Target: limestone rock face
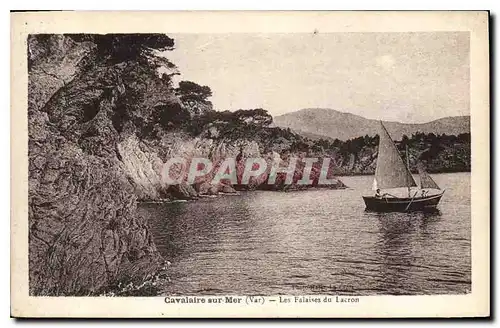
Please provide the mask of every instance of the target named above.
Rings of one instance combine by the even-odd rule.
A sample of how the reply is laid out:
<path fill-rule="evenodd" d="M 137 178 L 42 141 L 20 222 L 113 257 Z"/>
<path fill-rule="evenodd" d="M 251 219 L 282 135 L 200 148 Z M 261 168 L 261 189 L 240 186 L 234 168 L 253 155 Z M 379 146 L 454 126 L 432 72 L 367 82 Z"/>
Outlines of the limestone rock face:
<path fill-rule="evenodd" d="M 136 199 L 131 188 L 114 160 L 85 155 L 76 147 L 68 146 L 40 156 L 46 158 L 45 164 L 39 173 L 38 187 L 30 193 L 30 281 L 31 293 L 35 295 L 83 295 L 95 293 L 122 277 L 141 280 L 152 274 L 161 261 L 145 221 L 136 215 Z"/>
<path fill-rule="evenodd" d="M 168 187 L 162 178 L 163 162 L 152 149 L 148 148 L 145 144 L 140 142 L 136 137 L 129 137 L 117 145 L 117 149 L 121 159 L 120 166 L 131 182 L 134 188 L 134 193 L 141 199 L 157 199 L 165 197 L 165 192 Z"/>
<path fill-rule="evenodd" d="M 163 261 L 156 249 L 146 221 L 136 214 L 136 196 L 123 168 L 127 164 L 120 160 L 120 155 L 117 150 L 121 136 L 112 122 L 112 118 L 117 109 L 115 104 L 125 91 L 116 74 L 121 68 L 117 66 L 85 70 L 82 62 L 92 57 L 92 43 L 76 43 L 64 36 L 47 36 L 28 40 L 30 53 L 28 126 L 29 134 L 29 270 L 31 295 L 92 295 L 100 292 L 119 281 L 140 281 L 155 273 Z"/>

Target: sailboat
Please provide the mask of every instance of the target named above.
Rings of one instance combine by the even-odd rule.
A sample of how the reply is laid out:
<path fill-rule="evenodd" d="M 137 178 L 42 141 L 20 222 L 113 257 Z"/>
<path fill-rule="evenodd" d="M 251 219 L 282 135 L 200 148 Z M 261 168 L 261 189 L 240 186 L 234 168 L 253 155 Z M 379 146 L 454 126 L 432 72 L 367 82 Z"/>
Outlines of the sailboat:
<path fill-rule="evenodd" d="M 420 188 L 415 190 L 411 187 L 418 187 L 409 169 L 408 150 L 406 156 L 407 162 L 405 163 L 396 146 L 382 122 L 380 121 L 381 129 L 375 175 L 373 183 L 373 189 L 377 193 L 373 196 L 363 196 L 367 210 L 382 212 L 391 211 L 396 211 L 403 212 L 424 210 L 427 208 L 433 208 L 437 206 L 444 192 L 430 176 L 425 171 L 422 165 L 418 165 L 418 169 L 420 178 Z M 395 189 L 398 188 L 407 188 L 407 195 L 392 195 L 395 193 L 383 192 L 380 190 Z"/>

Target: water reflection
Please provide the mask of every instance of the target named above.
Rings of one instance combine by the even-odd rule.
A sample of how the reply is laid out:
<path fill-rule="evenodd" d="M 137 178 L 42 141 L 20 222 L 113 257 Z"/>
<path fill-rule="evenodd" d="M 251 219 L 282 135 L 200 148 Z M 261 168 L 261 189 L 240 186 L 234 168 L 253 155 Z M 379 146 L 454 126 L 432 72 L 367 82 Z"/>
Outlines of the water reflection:
<path fill-rule="evenodd" d="M 377 219 L 377 226 L 379 233 L 379 238 L 375 245 L 374 253 L 381 262 L 380 269 L 380 275 L 385 278 L 379 282 L 377 288 L 386 291 L 390 294 L 398 295 L 401 294 L 410 294 L 418 286 L 412 287 L 416 284 L 414 274 L 418 269 L 419 248 L 422 237 L 429 228 L 429 224 L 438 221 L 441 216 L 441 212 L 437 209 L 429 209 L 424 211 L 405 213 L 399 213 L 395 212 L 387 213 L 371 213 L 369 214 Z"/>
<path fill-rule="evenodd" d="M 222 232 L 228 229 L 238 232 L 243 240 L 250 231 L 248 224 L 249 220 L 240 219 L 250 217 L 247 203 L 241 198 L 228 198 L 223 202 L 218 202 L 217 206 L 213 206 L 212 202 L 203 200 L 197 201 L 195 206 L 191 203 L 176 203 L 159 206 L 155 204 L 143 205 L 143 210 L 147 211 L 147 215 L 151 217 L 150 223 L 155 233 L 157 247 L 164 256 L 172 261 L 185 257 L 192 256 L 193 252 L 214 252 L 225 248 L 224 244 L 229 242 L 225 239 L 226 235 Z M 231 203 L 231 210 L 227 209 Z"/>

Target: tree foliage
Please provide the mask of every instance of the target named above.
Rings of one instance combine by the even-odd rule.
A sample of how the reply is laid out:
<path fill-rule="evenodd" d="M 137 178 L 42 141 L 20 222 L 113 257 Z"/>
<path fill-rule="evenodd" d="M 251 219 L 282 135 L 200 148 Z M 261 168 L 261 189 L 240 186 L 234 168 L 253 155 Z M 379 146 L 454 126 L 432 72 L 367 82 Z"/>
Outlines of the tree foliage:
<path fill-rule="evenodd" d="M 67 36 L 78 42 L 87 41 L 91 41 L 95 43 L 97 47 L 97 59 L 117 63 L 131 60 L 134 61 L 146 61 L 156 57 L 155 52 L 173 50 L 175 44 L 173 39 L 164 34 L 105 34 L 101 35 L 97 34 L 67 34 Z M 171 62 L 169 65 L 173 65 Z"/>
<path fill-rule="evenodd" d="M 185 124 L 189 123 L 190 117 L 190 112 L 177 103 L 170 103 L 172 104 L 159 105 L 154 108 L 154 121 L 159 123 L 164 129 L 181 128 Z"/>
<path fill-rule="evenodd" d="M 178 88 L 175 90 L 183 101 L 193 100 L 198 101 L 207 101 L 207 98 L 212 96 L 212 90 L 207 86 L 203 86 L 191 81 L 180 81 Z"/>
<path fill-rule="evenodd" d="M 265 110 L 261 108 L 256 109 L 244 110 L 241 109 L 233 112 L 229 111 L 209 111 L 197 117 L 193 118 L 189 127 L 189 132 L 195 135 L 200 134 L 210 126 L 215 126 L 221 131 L 222 135 L 227 135 L 228 137 L 232 134 L 237 137 L 247 134 L 249 135 L 257 133 L 267 127 L 272 123 L 272 116 Z M 280 130 L 282 129 L 276 128 L 274 128 Z"/>
<path fill-rule="evenodd" d="M 234 115 L 240 122 L 250 124 L 256 125 L 260 127 L 265 127 L 270 125 L 273 121 L 272 116 L 265 110 L 261 108 L 246 110 L 238 110 L 234 112 Z"/>

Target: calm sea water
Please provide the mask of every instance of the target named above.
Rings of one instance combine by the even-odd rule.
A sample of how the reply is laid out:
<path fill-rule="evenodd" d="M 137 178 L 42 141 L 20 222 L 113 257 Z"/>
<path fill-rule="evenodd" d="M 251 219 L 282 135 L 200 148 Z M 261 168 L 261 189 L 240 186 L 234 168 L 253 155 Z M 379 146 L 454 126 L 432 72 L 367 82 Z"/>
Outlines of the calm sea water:
<path fill-rule="evenodd" d="M 470 173 L 455 173 L 433 175 L 434 180 L 446 191 L 436 211 L 421 213 L 374 213 L 365 211 L 361 195 L 374 193 L 370 190 L 373 176 L 345 177 L 341 179 L 351 188 L 344 190 L 315 190 L 292 192 L 275 192 L 257 191 L 244 193 L 239 196 L 223 196 L 185 203 L 141 205 L 140 211 L 148 217 L 158 249 L 172 264 L 170 268 L 171 282 L 163 292 L 168 295 L 249 294 L 266 295 L 289 294 L 340 294 L 362 295 L 385 294 L 453 294 L 469 292 L 471 284 L 470 243 Z"/>

